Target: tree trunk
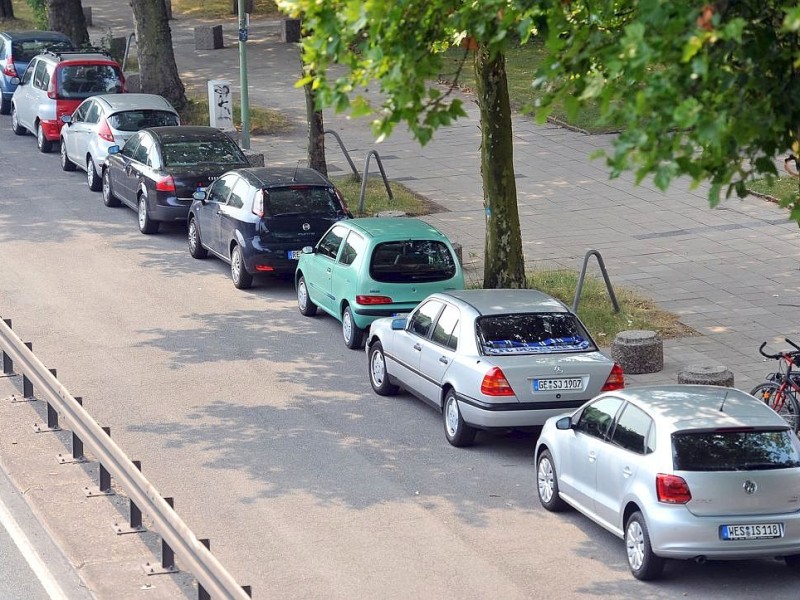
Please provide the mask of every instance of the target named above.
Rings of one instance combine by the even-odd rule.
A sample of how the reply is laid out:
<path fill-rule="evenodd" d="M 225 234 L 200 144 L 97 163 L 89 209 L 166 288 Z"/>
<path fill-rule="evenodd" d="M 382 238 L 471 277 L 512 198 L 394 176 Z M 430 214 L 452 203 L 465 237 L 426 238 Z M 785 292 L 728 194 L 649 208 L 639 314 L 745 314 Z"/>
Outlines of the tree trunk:
<path fill-rule="evenodd" d="M 80 0 L 46 0 L 48 29 L 64 33 L 70 38 L 77 47 L 82 47 L 90 45 L 90 41 L 82 5 Z"/>
<path fill-rule="evenodd" d="M 5 19 L 11 19 L 15 18 L 13 9 L 12 0 L 0 0 L 0 18 Z"/>
<path fill-rule="evenodd" d="M 481 172 L 483 183 L 486 226 L 484 288 L 526 288 L 526 281 L 515 182 L 511 115 L 504 55 L 490 57 L 488 51 L 482 46 L 475 51 L 474 66 L 478 101 L 481 119 Z"/>
<path fill-rule="evenodd" d="M 307 153 L 309 166 L 318 171 L 327 177 L 327 168 L 324 139 L 324 128 L 323 115 L 322 111 L 316 108 L 316 93 L 312 88 L 310 83 L 304 86 L 305 92 L 308 126 L 308 144 Z"/>
<path fill-rule="evenodd" d="M 174 54 L 165 0 L 130 0 L 134 18 L 138 58 L 143 93 L 158 94 L 166 98 L 180 112 L 187 104 L 185 89 L 178 72 Z"/>

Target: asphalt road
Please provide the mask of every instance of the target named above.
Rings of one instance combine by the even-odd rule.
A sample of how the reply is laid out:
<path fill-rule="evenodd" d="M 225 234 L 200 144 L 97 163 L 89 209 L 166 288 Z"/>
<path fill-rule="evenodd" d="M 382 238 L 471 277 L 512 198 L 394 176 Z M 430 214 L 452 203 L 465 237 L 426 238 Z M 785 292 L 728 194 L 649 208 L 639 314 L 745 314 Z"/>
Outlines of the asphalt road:
<path fill-rule="evenodd" d="M 89 192 L 82 173 L 62 173 L 57 154 L 39 155 L 33 137 L 19 138 L 10 133 L 9 117 L 0 117 L 0 316 L 14 319 L 14 328 L 59 377 L 102 426 L 111 426 L 113 437 L 165 496 L 174 496 L 177 511 L 198 536 L 211 538 L 214 553 L 240 583 L 252 585 L 255 598 L 584 598 L 751 598 L 754 593 L 775 598 L 796 598 L 798 577 L 776 561 L 707 564 L 671 563 L 662 582 L 647 585 L 633 580 L 627 569 L 622 542 L 573 512 L 555 516 L 542 510 L 536 499 L 532 450 L 536 439 L 525 435 L 480 435 L 474 449 L 455 449 L 446 443 L 439 414 L 408 395 L 385 399 L 372 393 L 367 380 L 365 354 L 344 348 L 338 323 L 328 317 L 304 318 L 297 311 L 291 282 L 264 278 L 249 292 L 234 289 L 225 264 L 213 259 L 198 261 L 188 255 L 185 229 L 175 225 L 154 236 L 140 235 L 133 210 L 104 208 L 100 194 Z"/>

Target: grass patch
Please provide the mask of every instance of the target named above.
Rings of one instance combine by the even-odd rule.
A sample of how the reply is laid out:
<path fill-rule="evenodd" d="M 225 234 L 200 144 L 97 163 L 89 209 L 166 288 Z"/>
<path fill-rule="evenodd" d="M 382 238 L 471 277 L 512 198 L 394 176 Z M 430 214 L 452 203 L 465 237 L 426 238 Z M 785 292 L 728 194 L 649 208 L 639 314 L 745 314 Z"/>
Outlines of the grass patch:
<path fill-rule="evenodd" d="M 510 48 L 506 54 L 506 66 L 510 103 L 515 111 L 530 112 L 541 92 L 531 87 L 534 77 L 547 52 L 545 47 L 540 43 L 532 42 L 525 45 Z M 604 133 L 620 130 L 622 123 L 601 124 L 599 118 L 599 109 L 596 103 L 587 104 L 574 119 L 569 119 L 562 103 L 556 103 L 551 114 L 556 120 L 592 133 Z M 451 83 L 456 76 L 458 66 L 464 58 L 465 49 L 461 48 L 450 48 L 443 55 L 443 68 L 439 78 L 443 83 Z M 473 51 L 465 51 L 469 53 L 458 77 L 458 87 L 464 91 L 474 93 L 476 86 L 473 68 Z"/>
<path fill-rule="evenodd" d="M 15 19 L 0 19 L 0 31 L 15 31 L 34 30 L 38 29 L 35 23 L 32 10 L 26 1 L 17 1 L 13 3 L 13 7 Z"/>
<path fill-rule="evenodd" d="M 748 189 L 761 195 L 769 196 L 777 201 L 782 198 L 786 198 L 798 195 L 798 179 L 794 177 L 788 177 L 773 178 L 771 183 L 768 179 L 760 179 L 752 181 L 747 184 Z"/>
<path fill-rule="evenodd" d="M 393 210 L 401 211 L 411 216 L 418 216 L 443 210 L 398 182 L 389 181 L 394 199 L 390 200 L 381 177 L 370 177 L 367 182 L 367 187 L 365 191 L 364 211 L 359 214 L 358 209 L 361 186 L 361 182 L 351 175 L 330 178 L 343 194 L 350 210 L 356 216 L 371 216 L 380 211 Z"/>
<path fill-rule="evenodd" d="M 629 289 L 613 286 L 621 311 L 615 314 L 604 281 L 600 278 L 586 275 L 577 313 L 599 345 L 609 346 L 619 331 L 642 329 L 656 331 L 664 339 L 696 335 L 695 331 L 680 322 L 675 314 L 662 310 L 652 301 Z M 577 287 L 579 272 L 567 269 L 544 269 L 528 273 L 528 286 L 542 291 L 560 300 L 571 307 Z"/>
<path fill-rule="evenodd" d="M 234 0 L 172 0 L 173 13 L 189 17 L 217 18 L 222 17 L 232 17 L 236 15 L 232 10 Z M 253 5 L 253 16 L 277 16 L 281 14 L 273 0 L 254 0 Z"/>
<path fill-rule="evenodd" d="M 250 135 L 271 135 L 288 132 L 292 129 L 292 125 L 285 115 L 275 110 L 257 107 L 250 105 Z M 180 113 L 182 125 L 209 125 L 209 115 L 208 100 L 201 98 L 190 98 L 188 104 Z M 241 106 L 238 102 L 234 102 L 234 124 L 239 130 L 241 127 Z"/>

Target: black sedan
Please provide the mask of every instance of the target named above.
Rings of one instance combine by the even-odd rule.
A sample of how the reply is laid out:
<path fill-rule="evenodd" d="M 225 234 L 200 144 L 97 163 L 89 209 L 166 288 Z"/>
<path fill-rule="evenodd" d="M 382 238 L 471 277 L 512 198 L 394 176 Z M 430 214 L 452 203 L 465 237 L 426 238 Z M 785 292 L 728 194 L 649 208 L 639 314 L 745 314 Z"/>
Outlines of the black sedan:
<path fill-rule="evenodd" d="M 193 200 L 192 195 L 199 188 L 205 188 L 226 171 L 249 166 L 242 151 L 228 135 L 214 127 L 175 126 L 143 129 L 130 138 L 121 150 L 116 146 L 111 146 L 102 175 L 102 189 L 105 206 L 119 206 L 121 202 L 138 211 L 139 230 L 145 234 L 157 233 L 160 222 L 185 222 Z"/>
<path fill-rule="evenodd" d="M 210 189 L 196 192 L 190 211 L 188 224 L 189 250 L 192 256 L 199 259 L 204 258 L 211 252 L 231 265 L 231 275 L 235 287 L 242 289 L 251 287 L 253 276 L 258 273 L 289 274 L 294 273 L 302 248 L 315 245 L 333 223 L 351 216 L 340 193 L 330 181 L 318 172 L 309 168 L 247 168 L 226 173 L 211 185 Z"/>

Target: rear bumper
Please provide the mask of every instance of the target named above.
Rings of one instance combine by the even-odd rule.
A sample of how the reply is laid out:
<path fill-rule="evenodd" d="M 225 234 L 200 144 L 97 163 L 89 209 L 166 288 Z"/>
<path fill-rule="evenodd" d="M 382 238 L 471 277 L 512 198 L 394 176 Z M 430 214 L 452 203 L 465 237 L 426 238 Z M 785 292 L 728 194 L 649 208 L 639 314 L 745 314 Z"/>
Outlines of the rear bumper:
<path fill-rule="evenodd" d="M 458 400 L 458 406 L 464 420 L 468 423 L 477 427 L 489 429 L 494 428 L 537 427 L 542 426 L 548 418 L 561 415 L 584 404 L 586 400 L 555 402 L 548 402 L 536 404 L 530 403 L 509 403 L 487 404 L 459 395 Z"/>
<path fill-rule="evenodd" d="M 180 198 L 173 196 L 161 195 L 161 192 L 157 196 L 157 201 L 155 206 L 151 208 L 150 219 L 157 221 L 171 222 L 178 221 L 186 221 L 188 216 L 190 207 L 193 200 L 192 198 Z"/>
<path fill-rule="evenodd" d="M 787 513 L 775 515 L 724 517 L 701 517 L 691 514 L 684 506 L 670 506 L 657 504 L 647 508 L 645 516 L 654 552 L 660 556 L 669 558 L 688 559 L 702 556 L 711 560 L 732 560 L 800 554 L 800 513 Z M 784 537 L 778 539 L 725 541 L 720 538 L 720 527 L 724 525 L 741 524 L 763 524 L 766 523 L 782 523 L 784 527 Z"/>
<path fill-rule="evenodd" d="M 260 237 L 256 237 L 247 241 L 244 258 L 247 271 L 252 274 L 263 273 L 291 274 L 296 271 L 298 260 L 289 258 L 289 253 L 301 249 L 295 244 L 272 244 L 268 247 L 262 245 Z"/>
<path fill-rule="evenodd" d="M 63 126 L 63 122 L 59 120 L 41 120 L 40 123 L 45 138 L 49 141 L 59 141 L 61 128 Z"/>

